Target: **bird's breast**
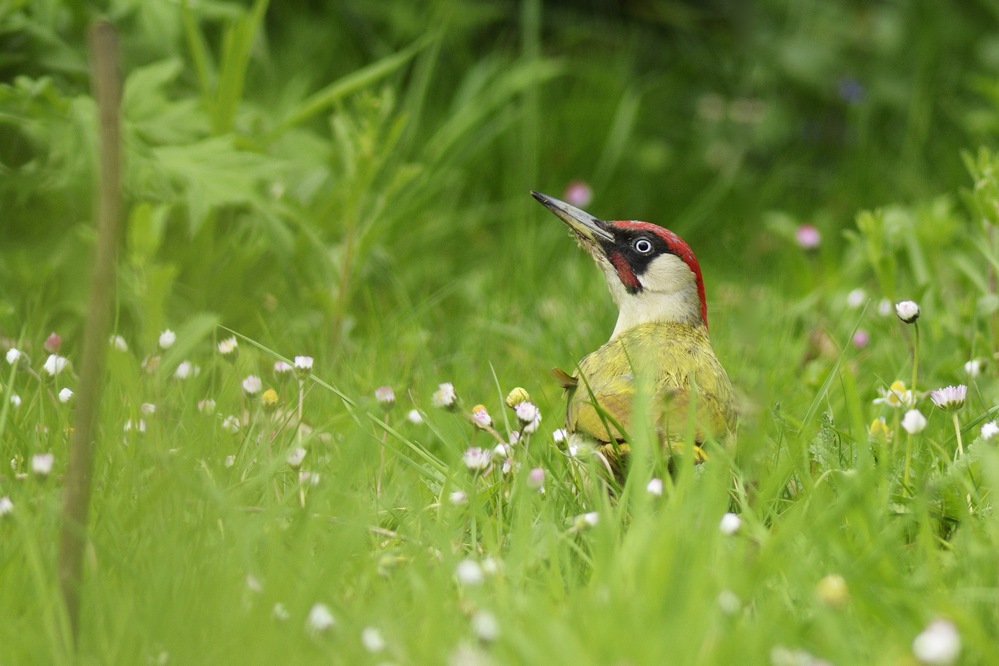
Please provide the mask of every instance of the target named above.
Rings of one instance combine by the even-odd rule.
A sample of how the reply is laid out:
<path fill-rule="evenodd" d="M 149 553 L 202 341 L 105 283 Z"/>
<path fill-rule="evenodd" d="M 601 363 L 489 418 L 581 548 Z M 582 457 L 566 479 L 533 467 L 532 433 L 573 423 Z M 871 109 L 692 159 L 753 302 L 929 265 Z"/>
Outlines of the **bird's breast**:
<path fill-rule="evenodd" d="M 570 431 L 582 432 L 600 441 L 622 440 L 630 428 L 634 397 L 639 386 L 652 398 L 657 428 L 677 419 L 689 420 L 691 396 L 697 394 L 695 407 L 698 429 L 720 432 L 734 428 L 734 391 L 726 372 L 715 356 L 704 326 L 667 322 L 640 324 L 621 333 L 582 360 L 579 365 L 579 384 L 570 392 L 567 408 L 567 425 Z"/>

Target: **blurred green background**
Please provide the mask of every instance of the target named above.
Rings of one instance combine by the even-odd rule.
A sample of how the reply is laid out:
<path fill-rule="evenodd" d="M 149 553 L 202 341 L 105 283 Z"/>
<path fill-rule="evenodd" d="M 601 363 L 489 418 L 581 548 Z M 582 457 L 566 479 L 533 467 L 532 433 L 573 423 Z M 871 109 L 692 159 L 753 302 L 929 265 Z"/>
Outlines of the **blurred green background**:
<path fill-rule="evenodd" d="M 992 489 L 999 484 L 999 451 L 980 431 L 997 413 L 999 331 L 999 5 L 994 0 L 520 1 L 112 1 L 0 0 L 0 352 L 16 347 L 28 360 L 2 365 L 0 497 L 13 505 L 0 526 L 0 659 L 20 663 L 217 663 L 375 663 L 390 656 L 402 663 L 654 663 L 668 652 L 680 663 L 820 663 L 912 663 L 912 640 L 938 616 L 959 629 L 968 663 L 997 663 L 998 533 Z M 562 197 L 573 183 L 586 183 L 593 196 L 583 207 L 602 218 L 643 219 L 671 227 L 695 248 L 706 280 L 713 347 L 739 389 L 742 414 L 737 452 L 712 449 L 712 463 L 667 475 L 658 449 L 647 447 L 620 498 L 580 481 L 581 462 L 551 440 L 565 404 L 549 368 L 568 368 L 607 339 L 616 315 L 601 275 L 529 190 Z M 125 215 L 114 326 L 129 350 L 111 353 L 101 420 L 80 661 L 74 662 L 54 570 L 61 488 L 74 403 L 59 401 L 55 390 L 75 387 L 94 239 L 95 111 L 89 87 L 85 32 L 98 16 L 116 24 L 122 45 Z M 467 448 L 494 444 L 457 415 L 433 409 L 430 395 L 452 380 L 465 408 L 482 401 L 508 430 L 502 398 L 513 386 L 526 386 L 545 418 L 533 444 L 518 445 L 511 475 L 470 473 L 460 461 Z M 873 402 L 894 380 L 912 378 L 911 351 L 921 343 L 917 403 L 930 422 L 922 435 L 901 428 L 901 411 Z M 954 382 L 970 385 L 964 411 L 945 413 L 931 405 L 925 390 Z M 314 385 L 272 372 L 275 354 L 315 356 Z M 304 629 L 314 603 L 330 604 L 341 625 L 325 636 Z M 56 380 L 41 370 L 52 330 L 71 367 Z M 465 557 L 493 568 L 480 588 L 455 581 Z M 892 301 L 920 300 L 919 329 L 897 321 Z M 241 387 L 250 374 L 274 391 L 273 412 Z M 383 653 L 361 645 L 361 630 L 380 627 L 391 646 Z M 731 509 L 743 517 L 741 532 L 721 534 L 718 519 Z M 221 358 L 217 341 L 241 333 L 238 359 Z M 396 390 L 395 412 L 374 401 L 373 390 L 387 384 Z M 502 627 L 499 640 L 481 637 L 481 609 Z M 530 468 L 544 471 L 547 496 L 525 488 Z M 818 247 L 802 247 L 795 233 L 811 225 L 822 235 Z M 653 474 L 665 477 L 662 498 L 644 492 Z M 301 446 L 309 451 L 301 470 L 284 457 Z M 49 453 L 51 470 L 39 474 L 29 463 Z M 952 455 L 962 428 L 968 456 Z M 578 517 L 599 511 L 596 529 Z"/>
<path fill-rule="evenodd" d="M 270 343 L 307 345 L 350 367 L 367 344 L 389 340 L 401 369 L 427 358 L 446 367 L 469 327 L 487 327 L 497 355 L 519 354 L 546 317 L 580 316 L 602 332 L 614 317 L 597 276 L 527 193 L 532 188 L 558 196 L 577 178 L 593 187 L 590 210 L 600 217 L 646 219 L 675 229 L 697 250 L 711 292 L 725 280 L 743 286 L 767 282 L 795 292 L 798 277 L 787 272 L 788 230 L 805 221 L 818 226 L 834 263 L 857 210 L 952 193 L 968 179 L 959 152 L 994 140 L 999 129 L 999 8 L 993 3 L 776 1 L 740 2 L 316 2 L 147 2 L 68 3 L 42 0 L 0 6 L 0 231 L 0 331 L 14 339 L 25 328 L 58 330 L 72 341 L 80 327 L 92 233 L 94 134 L 85 50 L 85 27 L 98 14 L 111 18 L 122 33 L 128 217 L 117 327 L 151 344 L 160 330 L 199 311 L 217 312 L 224 324 Z"/>

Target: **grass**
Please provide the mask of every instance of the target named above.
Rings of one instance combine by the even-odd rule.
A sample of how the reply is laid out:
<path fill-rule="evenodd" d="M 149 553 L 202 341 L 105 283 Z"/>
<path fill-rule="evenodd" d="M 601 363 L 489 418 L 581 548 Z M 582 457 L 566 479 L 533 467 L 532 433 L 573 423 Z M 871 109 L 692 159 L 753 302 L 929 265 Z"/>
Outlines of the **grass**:
<path fill-rule="evenodd" d="M 4 252 L 0 262 L 0 348 L 26 354 L 17 364 L 0 361 L 0 492 L 14 507 L 0 518 L 0 663 L 821 663 L 914 663 L 913 641 L 937 618 L 954 625 L 961 639 L 960 663 L 997 663 L 999 451 L 980 429 L 995 418 L 998 158 L 987 146 L 997 124 L 986 2 L 941 17 L 903 50 L 891 37 L 925 21 L 929 7 L 884 7 L 865 12 L 819 3 L 761 3 L 749 23 L 661 2 L 653 16 L 598 16 L 529 0 L 512 21 L 500 4 L 435 3 L 429 15 L 265 4 L 118 8 L 125 62 L 126 217 L 114 326 L 128 349 L 108 349 L 77 657 L 55 574 L 61 498 L 76 400 L 60 401 L 60 388 L 76 389 L 93 233 L 89 211 L 95 121 L 81 39 L 88 17 L 50 1 L 0 10 L 1 39 L 23 39 L 0 79 Z M 560 192 L 575 177 L 594 185 L 597 216 L 646 218 L 676 228 L 697 251 L 706 278 L 713 346 L 739 389 L 742 415 L 737 449 L 711 448 L 703 466 L 682 461 L 670 477 L 658 447 L 634 432 L 635 464 L 623 489 L 612 495 L 600 486 L 593 458 L 573 456 L 554 438 L 565 404 L 549 368 L 568 368 L 604 341 L 616 317 L 601 276 L 527 190 Z M 462 457 L 497 442 L 467 420 L 473 405 L 484 404 L 501 436 L 520 428 L 504 397 L 520 385 L 542 412 L 540 427 L 513 446 L 510 470 L 469 471 Z M 925 431 L 906 433 L 901 410 L 874 401 L 896 379 L 912 385 L 915 328 L 898 321 L 891 304 L 910 297 L 921 305 L 916 406 L 928 420 Z M 965 405 L 951 414 L 935 407 L 926 392 L 949 384 L 968 385 Z M 977 93 L 934 64 L 940 51 L 963 63 Z M 312 374 L 274 373 L 274 362 L 314 356 Z M 807 221 L 823 233 L 817 250 L 799 248 L 794 232 Z M 461 401 L 453 412 L 432 405 L 442 382 L 452 382 Z M 70 367 L 53 378 L 42 367 L 50 352 L 69 357 Z M 838 97 L 843 77 L 858 79 L 863 99 Z M 325 631 L 308 620 L 319 603 L 335 618 Z M 33 471 L 36 454 L 55 454 L 51 472 Z M 242 388 L 252 374 L 277 400 Z M 217 345 L 234 335 L 239 354 L 226 358 Z M 397 398 L 390 409 L 374 397 L 386 384 Z M 903 66 L 910 47 L 921 54 L 915 71 Z M 57 353 L 44 348 L 53 329 L 62 338 Z M 980 375 L 965 372 L 970 358 L 986 361 Z M 966 454 L 956 460 L 955 414 Z M 720 529 L 727 513 L 740 516 L 736 530 Z M 298 447 L 308 451 L 297 469 L 287 459 Z M 177 333 L 167 350 L 158 344 L 165 328 Z M 653 477 L 664 481 L 661 496 L 646 490 Z"/>

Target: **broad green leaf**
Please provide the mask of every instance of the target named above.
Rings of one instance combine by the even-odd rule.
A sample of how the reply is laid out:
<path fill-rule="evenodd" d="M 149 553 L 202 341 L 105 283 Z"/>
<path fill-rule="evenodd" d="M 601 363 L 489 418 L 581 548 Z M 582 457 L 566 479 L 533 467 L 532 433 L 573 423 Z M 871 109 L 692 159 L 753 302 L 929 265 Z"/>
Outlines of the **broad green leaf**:
<path fill-rule="evenodd" d="M 261 205 L 260 186 L 265 178 L 274 176 L 281 168 L 281 163 L 275 159 L 235 149 L 232 136 L 211 138 L 185 146 L 163 146 L 152 149 L 154 160 L 152 167 L 157 174 L 171 183 L 181 192 L 188 207 L 189 232 L 196 235 L 209 214 L 221 207 L 231 205 Z"/>

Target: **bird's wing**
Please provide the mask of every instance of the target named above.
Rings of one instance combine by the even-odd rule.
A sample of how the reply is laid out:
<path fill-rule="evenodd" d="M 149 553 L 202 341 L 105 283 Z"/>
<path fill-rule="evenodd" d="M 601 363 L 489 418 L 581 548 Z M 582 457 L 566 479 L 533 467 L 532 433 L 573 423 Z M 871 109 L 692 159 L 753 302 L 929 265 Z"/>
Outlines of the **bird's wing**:
<path fill-rule="evenodd" d="M 570 431 L 583 433 L 601 442 L 613 442 L 623 440 L 630 428 L 632 408 L 635 390 L 633 373 L 621 373 L 611 375 L 603 374 L 590 378 L 589 383 L 582 383 L 574 389 L 568 400 L 567 411 L 567 424 Z"/>
<path fill-rule="evenodd" d="M 698 373 L 694 378 L 697 383 L 699 396 L 698 411 L 699 421 L 711 431 L 716 436 L 735 431 L 738 417 L 735 408 L 735 400 L 734 389 L 728 376 L 721 364 L 712 355 L 711 362 L 702 373 Z"/>
<path fill-rule="evenodd" d="M 696 363 L 697 370 L 691 374 L 665 373 L 658 378 L 656 394 L 662 409 L 658 416 L 657 425 L 666 434 L 671 433 L 681 436 L 693 425 L 695 429 L 694 436 L 697 441 L 704 441 L 708 435 L 720 435 L 733 429 L 736 416 L 730 406 L 733 402 L 731 384 L 723 369 L 712 354 L 703 356 Z"/>
<path fill-rule="evenodd" d="M 571 390 L 577 386 L 579 380 L 577 376 L 570 375 L 563 370 L 557 367 L 552 369 L 552 373 L 556 380 L 563 389 Z"/>

